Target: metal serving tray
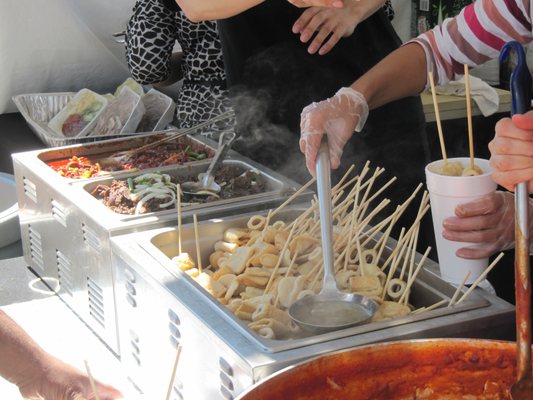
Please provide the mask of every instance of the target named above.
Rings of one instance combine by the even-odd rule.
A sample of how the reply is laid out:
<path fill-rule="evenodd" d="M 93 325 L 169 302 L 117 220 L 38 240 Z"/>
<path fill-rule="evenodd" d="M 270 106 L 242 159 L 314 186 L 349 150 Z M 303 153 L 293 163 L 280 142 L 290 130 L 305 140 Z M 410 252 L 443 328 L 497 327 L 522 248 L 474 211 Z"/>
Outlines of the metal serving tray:
<path fill-rule="evenodd" d="M 415 322 L 436 319 L 488 306 L 488 302 L 480 296 L 474 294 L 465 301 L 453 307 L 444 307 L 416 314 L 410 314 L 401 318 L 370 323 L 328 333 L 285 340 L 278 340 L 266 339 L 257 335 L 191 278 L 172 263 L 171 257 L 178 255 L 178 234 L 175 228 L 167 228 L 145 231 L 135 236 L 139 245 L 159 263 L 167 268 L 171 274 L 184 280 L 202 296 L 242 334 L 264 351 L 275 352 L 291 349 L 340 338 L 387 329 L 392 329 Z M 421 271 L 411 290 L 410 302 L 415 308 L 428 307 L 444 299 L 450 300 L 456 289 L 426 268 Z M 245 227 L 252 213 L 199 223 L 200 248 L 203 265 L 209 265 L 209 255 L 214 251 L 213 246 L 216 241 L 222 240 L 224 231 L 231 227 Z M 182 227 L 182 249 L 190 254 L 196 254 L 193 226 Z M 278 218 L 288 222 L 292 221 L 306 209 L 293 208 L 279 212 Z M 382 262 L 386 259 L 396 244 L 395 239 L 389 238 Z M 416 263 L 420 261 L 422 255 L 418 254 L 416 258 Z M 266 211 L 255 213 L 266 216 Z M 431 261 L 428 266 L 435 263 Z"/>
<path fill-rule="evenodd" d="M 350 331 L 348 336 L 335 334 L 318 336 L 310 342 L 296 340 L 277 343 L 262 342 L 252 335 L 189 279 L 170 264 L 168 258 L 157 246 L 162 247 L 170 255 L 174 250 L 175 229 L 159 229 L 154 231 L 118 235 L 112 238 L 112 258 L 122 364 L 129 377 L 149 398 L 161 398 L 168 384 L 168 375 L 160 373 L 162 365 L 170 371 L 175 355 L 175 349 L 178 343 L 183 347 L 173 388 L 173 395 L 184 400 L 208 399 L 213 400 L 232 399 L 252 384 L 283 368 L 312 357 L 356 346 L 392 340 L 444 337 L 510 338 L 514 325 L 514 307 L 482 289 L 476 289 L 468 307 L 446 315 L 436 310 L 423 319 L 403 321 L 364 332 Z M 433 299 L 448 298 L 455 289 L 444 283 L 435 272 L 439 265 L 433 264 L 420 276 L 423 283 L 416 291 L 425 298 L 417 299 L 416 303 L 424 303 Z M 205 256 L 229 222 L 234 223 L 235 217 L 210 220 L 200 224 L 201 250 Z M 190 226 L 184 226 L 183 237 L 184 250 L 195 254 Z"/>
<path fill-rule="evenodd" d="M 59 295 L 95 332 L 110 348 L 119 353 L 115 312 L 115 300 L 111 264 L 111 237 L 115 235 L 175 225 L 176 212 L 151 213 L 136 217 L 130 217 L 112 212 L 87 192 L 83 187 L 92 180 L 71 180 L 62 178 L 44 163 L 47 159 L 75 154 L 93 154 L 118 149 L 128 148 L 128 143 L 144 140 L 138 137 L 91 144 L 17 154 L 13 154 L 23 251 L 25 259 L 40 277 L 59 282 Z M 237 201 L 217 207 L 207 207 L 195 210 L 200 220 L 207 217 L 202 213 L 223 216 L 248 207 L 261 208 L 279 204 L 301 186 L 233 152 L 229 152 L 234 163 L 243 163 L 259 170 L 271 179 L 271 191 L 268 196 L 260 196 L 249 199 L 241 204 Z M 184 224 L 188 215 L 193 216 L 188 210 L 184 215 Z M 185 169 L 192 168 L 192 164 L 179 167 Z M 206 166 L 205 162 L 195 162 L 200 166 Z M 307 191 L 305 195 L 310 196 L 313 192 Z M 280 184 L 285 188 L 279 192 Z"/>
<path fill-rule="evenodd" d="M 28 159 L 31 163 L 32 159 L 36 164 L 41 165 L 58 179 L 64 182 L 69 183 L 97 179 L 103 176 L 110 176 L 112 172 L 103 172 L 102 176 L 78 179 L 61 176 L 46 164 L 51 161 L 68 159 L 74 156 L 84 156 L 97 163 L 100 160 L 113 153 L 135 149 L 164 138 L 169 135 L 176 134 L 176 130 L 171 132 L 150 134 L 126 138 L 103 141 L 95 143 L 75 145 L 50 149 L 33 151 L 13 155 L 19 158 Z M 177 138 L 169 142 L 187 146 L 191 146 L 192 150 L 206 152 L 209 158 L 213 156 L 216 148 L 199 139 L 189 135 L 185 135 Z M 123 173 L 127 173 L 134 170 L 121 170 L 113 172 L 114 175 Z M 192 161 L 180 165 L 190 165 L 200 161 Z"/>
<path fill-rule="evenodd" d="M 260 193 L 226 199 L 216 200 L 204 203 L 188 204 L 182 204 L 182 218 L 188 218 L 195 214 L 202 218 L 211 215 L 223 214 L 228 215 L 234 210 L 241 212 L 252 207 L 257 208 L 259 204 L 267 203 L 269 198 L 276 201 L 279 199 L 286 198 L 297 190 L 295 186 L 279 175 L 271 171 L 260 170 L 241 159 L 225 159 L 221 165 L 226 166 L 232 166 L 240 168 L 245 171 L 257 171 L 259 178 L 265 183 L 265 190 Z M 103 219 L 127 222 L 150 217 L 158 217 L 167 216 L 171 219 L 177 218 L 175 207 L 160 211 L 133 215 L 117 213 L 106 206 L 98 199 L 91 194 L 98 185 L 105 185 L 109 186 L 114 179 L 124 180 L 138 176 L 144 173 L 159 172 L 167 174 L 174 178 L 179 177 L 197 177 L 199 173 L 206 171 L 210 162 L 200 162 L 193 165 L 174 167 L 166 167 L 125 174 L 116 177 L 102 178 L 83 183 L 83 190 L 90 195 L 94 203 L 92 209 L 101 211 Z"/>

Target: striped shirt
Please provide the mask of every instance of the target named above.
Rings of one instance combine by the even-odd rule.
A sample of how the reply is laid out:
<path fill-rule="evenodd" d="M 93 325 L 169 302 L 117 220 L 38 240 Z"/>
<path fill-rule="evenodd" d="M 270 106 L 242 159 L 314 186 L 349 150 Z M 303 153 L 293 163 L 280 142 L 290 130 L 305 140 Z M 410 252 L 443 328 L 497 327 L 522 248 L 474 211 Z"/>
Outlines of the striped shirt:
<path fill-rule="evenodd" d="M 501 49 L 505 43 L 513 40 L 526 44 L 533 40 L 532 25 L 532 11 L 530 5 L 530 0 L 479 0 L 465 7 L 457 17 L 447 19 L 440 25 L 410 41 L 422 45 L 425 51 L 428 71 L 434 71 L 435 83 L 442 84 L 458 79 L 464 74 L 463 64 L 478 66 L 490 59 L 497 58 Z"/>

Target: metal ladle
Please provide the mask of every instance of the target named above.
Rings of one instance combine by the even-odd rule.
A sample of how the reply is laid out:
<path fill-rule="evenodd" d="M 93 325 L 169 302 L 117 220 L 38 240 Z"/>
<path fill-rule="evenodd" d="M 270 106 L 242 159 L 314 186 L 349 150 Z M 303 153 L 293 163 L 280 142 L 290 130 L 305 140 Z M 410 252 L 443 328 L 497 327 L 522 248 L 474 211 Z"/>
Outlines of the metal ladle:
<path fill-rule="evenodd" d="M 206 172 L 198 174 L 198 181 L 189 181 L 181 184 L 181 190 L 185 193 L 197 196 L 199 195 L 210 196 L 219 193 L 222 188 L 215 182 L 214 175 L 220 165 L 224 159 L 232 144 L 236 136 L 234 131 L 223 131 L 219 138 L 218 147 L 214 156 Z"/>
<path fill-rule="evenodd" d="M 341 292 L 337 287 L 334 272 L 334 264 L 332 218 L 331 190 L 329 156 L 327 138 L 322 143 L 317 158 L 317 185 L 322 243 L 324 263 L 324 271 L 322 289 L 317 295 L 306 296 L 292 304 L 288 311 L 290 317 L 305 330 L 314 333 L 322 333 L 345 328 L 366 322 L 372 317 L 377 308 L 377 304 L 372 300 L 361 295 Z"/>
<path fill-rule="evenodd" d="M 511 395 L 513 400 L 533 400 L 533 385 L 531 351 L 531 289 L 529 247 L 530 243 L 529 238 L 528 210 L 529 198 L 527 182 L 523 182 L 516 185 L 515 200 L 515 284 L 517 359 L 517 381 L 511 386 Z M 511 115 L 525 113 L 530 109 L 532 90 L 532 79 L 525 60 L 525 53 L 520 43 L 513 41 L 505 44 L 501 51 L 500 60 L 505 61 L 511 49 L 515 50 L 517 57 L 517 63 L 511 75 L 510 84 L 512 103 Z"/>

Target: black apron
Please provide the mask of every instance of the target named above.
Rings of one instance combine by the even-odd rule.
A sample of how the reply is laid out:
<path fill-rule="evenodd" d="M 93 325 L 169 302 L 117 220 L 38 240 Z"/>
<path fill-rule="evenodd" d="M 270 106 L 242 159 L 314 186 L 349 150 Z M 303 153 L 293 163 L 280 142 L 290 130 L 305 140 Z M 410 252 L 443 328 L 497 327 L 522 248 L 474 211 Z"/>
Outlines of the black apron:
<path fill-rule="evenodd" d="M 269 0 L 236 16 L 218 22 L 230 92 L 236 112 L 240 137 L 236 150 L 300 182 L 310 179 L 298 146 L 300 115 L 302 108 L 314 101 L 320 101 L 332 96 L 341 87 L 348 86 L 402 43 L 382 9 L 358 25 L 351 37 L 341 39 L 326 56 L 307 54 L 308 45 L 300 42 L 299 35 L 292 33 L 292 25 L 303 11 L 284 0 Z M 372 111 L 363 131 L 355 134 L 346 145 L 341 166 L 332 179 L 338 179 L 352 163 L 361 168 L 366 160 L 371 160 L 371 165 L 383 167 L 388 171 L 382 182 L 395 175 L 399 179 L 384 195 L 392 200 L 393 204 L 403 202 L 420 182 L 424 182 L 424 167 L 429 161 L 422 106 L 419 97 L 410 97 L 386 105 Z M 412 220 L 417 210 L 413 210 L 407 219 Z M 432 231 L 420 235 L 432 237 Z"/>

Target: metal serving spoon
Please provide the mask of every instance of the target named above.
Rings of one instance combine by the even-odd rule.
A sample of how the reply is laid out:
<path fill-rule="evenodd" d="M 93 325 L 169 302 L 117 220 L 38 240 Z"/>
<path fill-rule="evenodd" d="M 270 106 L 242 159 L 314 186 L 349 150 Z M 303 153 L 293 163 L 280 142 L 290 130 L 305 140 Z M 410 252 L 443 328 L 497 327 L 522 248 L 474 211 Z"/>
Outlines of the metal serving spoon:
<path fill-rule="evenodd" d="M 221 188 L 214 180 L 214 175 L 230 148 L 236 136 L 236 134 L 232 131 L 223 131 L 219 138 L 218 147 L 214 156 L 206 172 L 198 174 L 198 181 L 189 181 L 181 184 L 181 188 L 184 193 L 195 195 L 201 195 L 210 196 L 220 192 Z"/>
<path fill-rule="evenodd" d="M 361 295 L 341 292 L 337 287 L 334 272 L 334 263 L 332 221 L 331 187 L 330 176 L 329 153 L 327 138 L 322 143 L 317 158 L 317 187 L 319 203 L 320 222 L 324 263 L 324 272 L 322 288 L 319 294 L 304 297 L 291 305 L 288 311 L 290 317 L 305 330 L 314 333 L 322 333 L 345 328 L 366 322 L 371 318 L 377 309 L 377 304 L 372 300 Z"/>
<path fill-rule="evenodd" d="M 523 182 L 516 185 L 515 200 L 515 286 L 517 358 L 517 382 L 511 386 L 511 395 L 513 400 L 533 400 L 533 385 L 531 351 L 531 288 L 529 251 L 528 204 L 529 196 L 527 182 Z M 515 50 L 517 57 L 517 63 L 511 75 L 510 84 L 512 103 L 511 114 L 523 114 L 529 110 L 532 92 L 532 79 L 526 63 L 524 50 L 518 42 L 512 41 L 503 46 L 500 56 L 500 60 L 505 62 L 511 49 Z"/>

